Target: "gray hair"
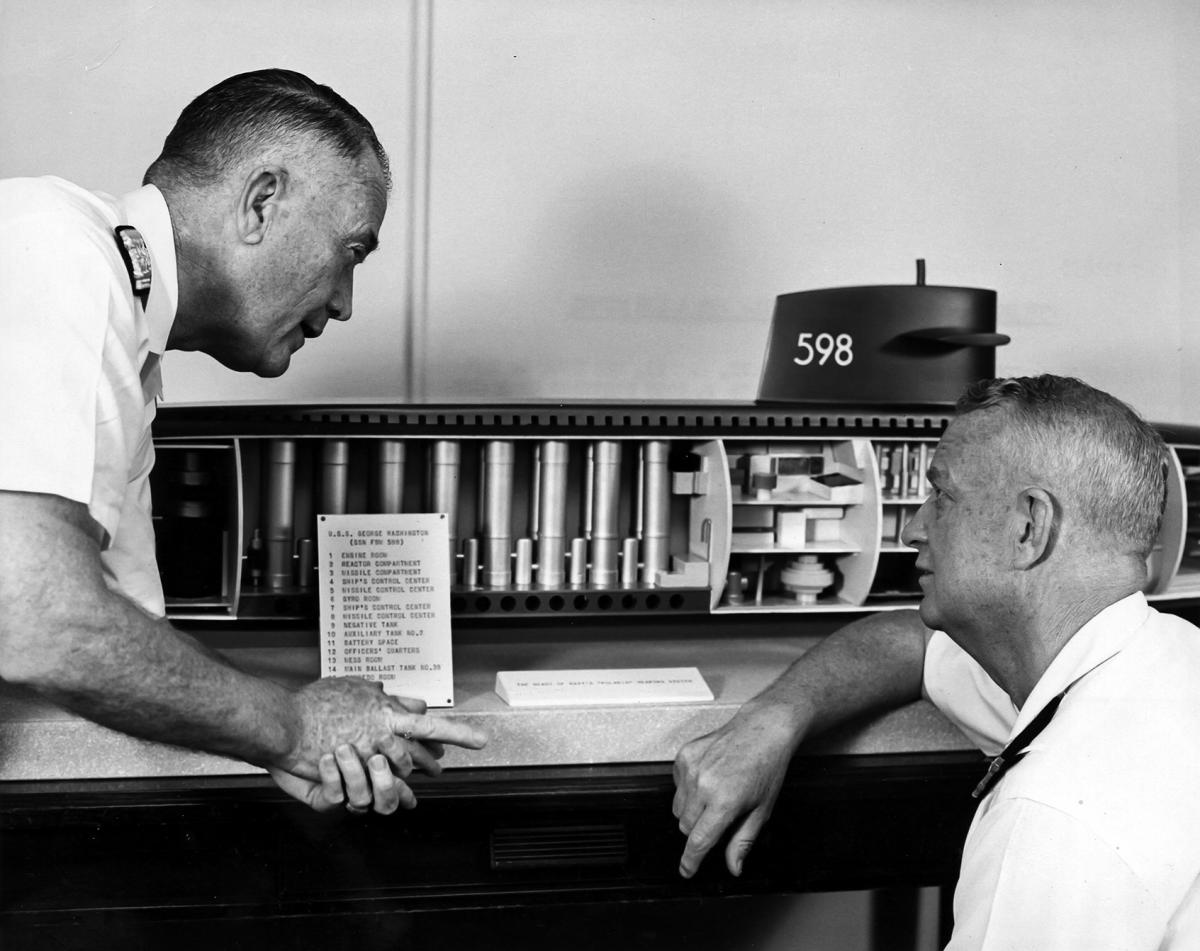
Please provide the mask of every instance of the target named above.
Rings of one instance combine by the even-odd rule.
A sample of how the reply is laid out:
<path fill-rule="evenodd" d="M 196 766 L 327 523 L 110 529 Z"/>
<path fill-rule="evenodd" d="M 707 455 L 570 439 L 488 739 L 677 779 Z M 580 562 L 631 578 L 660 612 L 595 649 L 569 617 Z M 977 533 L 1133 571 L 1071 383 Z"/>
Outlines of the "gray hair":
<path fill-rule="evenodd" d="M 994 407 L 1006 408 L 1010 425 L 1004 436 L 1013 459 L 1024 460 L 1032 471 L 1040 471 L 1054 478 L 1064 491 L 1063 505 L 1075 510 L 1085 526 L 1129 545 L 1133 552 L 1143 557 L 1150 553 L 1159 533 L 1166 500 L 1167 447 L 1159 433 L 1124 402 L 1077 379 L 1046 374 L 1034 377 L 982 380 L 969 386 L 955 407 L 960 415 Z"/>
<path fill-rule="evenodd" d="M 373 153 L 384 171 L 385 184 L 390 188 L 389 160 L 370 123 L 349 103 L 328 86 L 319 84 L 297 72 L 280 69 L 266 69 L 232 76 L 204 92 L 186 106 L 165 141 L 162 152 L 146 171 L 143 184 L 198 186 L 211 185 L 222 178 L 232 162 L 239 160 L 248 149 L 279 141 L 295 140 L 303 137 L 325 144 L 336 154 L 351 160 Z"/>

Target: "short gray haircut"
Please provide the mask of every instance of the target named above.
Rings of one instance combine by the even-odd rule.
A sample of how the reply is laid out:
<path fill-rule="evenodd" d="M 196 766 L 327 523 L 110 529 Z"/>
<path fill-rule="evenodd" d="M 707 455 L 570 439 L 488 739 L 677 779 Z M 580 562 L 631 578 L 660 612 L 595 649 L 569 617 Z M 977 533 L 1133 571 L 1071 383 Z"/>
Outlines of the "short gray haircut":
<path fill-rule="evenodd" d="M 1066 497 L 1060 500 L 1094 531 L 1129 545 L 1134 554 L 1148 556 L 1157 538 L 1165 509 L 1168 450 L 1160 434 L 1127 404 L 1075 378 L 1046 374 L 1032 377 L 988 379 L 970 385 L 955 406 L 960 415 L 995 407 L 1007 409 L 1009 425 L 1005 437 L 1014 460 L 1026 460 L 1031 472 L 1043 471 L 1061 485 Z"/>
<path fill-rule="evenodd" d="M 352 161 L 373 153 L 383 170 L 385 185 L 390 189 L 390 162 L 372 127 L 359 111 L 330 87 L 317 83 L 301 73 L 280 69 L 265 69 L 232 76 L 199 95 L 185 108 L 166 139 L 161 154 L 146 171 L 143 184 L 201 187 L 214 184 L 247 150 L 271 143 L 304 137 L 327 146 L 335 154 Z"/>

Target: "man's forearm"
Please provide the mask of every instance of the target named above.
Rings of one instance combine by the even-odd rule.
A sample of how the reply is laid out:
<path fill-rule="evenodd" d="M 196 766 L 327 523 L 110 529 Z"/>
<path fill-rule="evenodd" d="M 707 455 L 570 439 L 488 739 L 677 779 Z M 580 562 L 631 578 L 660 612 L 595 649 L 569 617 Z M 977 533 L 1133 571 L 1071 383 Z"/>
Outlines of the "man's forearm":
<path fill-rule="evenodd" d="M 236 758 L 261 766 L 281 764 L 295 743 L 296 717 L 289 688 L 243 673 L 163 620 L 149 617 L 119 595 L 111 594 L 83 623 L 78 619 L 46 637 L 29 664 L 22 664 L 16 677 L 62 706 L 100 724 L 131 735 Z"/>
<path fill-rule="evenodd" d="M 799 738 L 807 737 L 867 712 L 899 706 L 920 697 L 926 630 L 915 611 L 880 612 L 847 625 L 827 637 L 792 664 L 776 681 L 742 707 L 745 714 L 760 714 L 770 709 L 788 718 Z"/>
<path fill-rule="evenodd" d="M 281 763 L 295 745 L 297 720 L 292 691 L 238 671 L 162 619 L 153 618 L 128 599 L 108 588 L 103 576 L 95 524 L 82 505 L 53 496 L 0 492 L 0 556 L 6 569 L 0 576 L 0 678 L 32 687 L 67 708 L 104 725 L 137 736 L 236 757 L 261 765 Z"/>
<path fill-rule="evenodd" d="M 418 762 L 427 770 L 437 757 L 423 756 L 423 741 L 481 748 L 487 738 L 471 727 L 412 712 L 402 699 L 385 694 L 381 685 L 356 677 L 324 678 L 292 689 L 243 673 L 184 634 L 107 587 L 99 546 L 100 530 L 82 504 L 51 495 L 0 491 L 0 638 L 0 678 L 31 687 L 78 714 L 124 733 L 269 766 L 303 781 L 285 785 L 292 794 L 311 803 L 312 783 L 337 787 L 340 767 L 331 759 L 340 749 L 364 761 L 380 752 L 399 776 L 406 776 Z"/>
<path fill-rule="evenodd" d="M 740 874 L 742 862 L 774 807 L 790 760 L 805 738 L 860 714 L 905 703 L 919 697 L 926 631 L 914 611 L 873 615 L 840 629 L 795 661 L 774 683 L 748 702 L 724 726 L 683 746 L 675 760 L 676 793 L 672 809 L 688 839 L 680 861 L 680 873 L 690 877 L 728 828 L 735 827 L 726 850 L 726 861 L 733 874 Z"/>

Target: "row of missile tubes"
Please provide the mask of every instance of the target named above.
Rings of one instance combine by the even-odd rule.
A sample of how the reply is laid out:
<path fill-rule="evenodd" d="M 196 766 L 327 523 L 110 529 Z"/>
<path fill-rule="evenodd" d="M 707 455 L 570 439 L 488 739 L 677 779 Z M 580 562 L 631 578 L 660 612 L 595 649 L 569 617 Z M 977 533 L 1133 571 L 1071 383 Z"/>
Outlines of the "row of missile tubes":
<path fill-rule="evenodd" d="M 587 444 L 582 505 L 582 535 L 567 537 L 570 444 L 562 440 L 541 440 L 534 445 L 528 537 L 513 537 L 515 441 L 490 439 L 481 444 L 478 535 L 459 538 L 460 481 L 463 470 L 463 441 L 434 439 L 428 447 L 427 511 L 446 514 L 449 529 L 451 585 L 460 590 L 615 588 L 707 585 L 707 573 L 692 569 L 670 572 L 670 508 L 673 481 L 668 441 L 652 440 L 632 444 L 638 451 L 633 533 L 624 537 L 620 533 L 622 441 L 600 440 Z M 251 539 L 248 559 L 265 561 L 260 583 L 274 591 L 310 586 L 316 558 L 311 537 L 295 540 L 294 504 L 297 469 L 296 439 L 267 439 L 262 526 Z M 372 463 L 374 473 L 370 512 L 383 514 L 403 512 L 406 448 L 404 440 L 372 439 Z M 350 448 L 348 439 L 327 438 L 320 440 L 317 513 L 329 515 L 346 514 L 349 495 Z M 680 473 L 689 487 L 692 473 Z"/>

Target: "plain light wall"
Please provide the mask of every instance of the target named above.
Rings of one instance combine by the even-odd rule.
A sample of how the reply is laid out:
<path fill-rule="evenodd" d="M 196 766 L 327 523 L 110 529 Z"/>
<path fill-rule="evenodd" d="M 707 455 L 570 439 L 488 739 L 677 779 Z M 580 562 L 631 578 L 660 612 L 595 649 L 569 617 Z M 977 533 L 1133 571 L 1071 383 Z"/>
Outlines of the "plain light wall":
<path fill-rule="evenodd" d="M 1196 420 L 1199 392 L 1192 364 L 1200 350 L 1191 312 L 1198 281 L 1196 188 L 1198 20 L 1194 0 L 1019 0 L 794 0 L 643 2 L 457 0 L 435 8 L 434 61 L 426 393 L 434 399 L 550 398 L 753 399 L 775 294 L 821 287 L 914 281 L 916 257 L 928 259 L 929 282 L 995 288 L 999 293 L 999 329 L 1014 338 L 996 359 L 1000 373 L 1069 372 L 1113 391 L 1156 420 Z"/>
<path fill-rule="evenodd" d="M 607 0 L 448 0 L 439 3 L 368 0 L 348 6 L 277 0 L 92 3 L 49 0 L 32 6 L 0 2 L 0 175 L 56 173 L 109 192 L 133 188 L 179 110 L 196 92 L 231 72 L 277 64 L 300 69 L 340 90 L 371 118 L 394 159 L 396 183 L 380 252 L 358 272 L 355 319 L 302 350 L 286 377 L 271 382 L 228 372 L 204 356 L 171 354 L 166 361 L 167 400 L 405 397 L 436 401 L 550 399 L 754 399 L 774 295 L 828 285 L 912 282 L 916 257 L 927 259 L 930 283 L 991 287 L 999 292 L 999 328 L 1014 338 L 997 356 L 1000 373 L 1072 372 L 1116 393 L 1156 420 L 1196 421 L 1200 381 L 1191 366 L 1200 344 L 1192 303 L 1200 292 L 1200 102 L 1200 6 L 1189 0 L 807 0 Z M 414 113 L 428 108 L 427 147 L 410 167 Z M 432 69 L 413 71 L 413 47 L 431 42 Z M 414 377 L 404 374 L 408 334 L 416 341 Z"/>
<path fill-rule="evenodd" d="M 164 361 L 164 395 L 168 401 L 289 400 L 311 397 L 400 396 L 404 351 L 407 242 L 411 11 L 406 4 L 382 0 L 357 0 L 354 17 L 324 0 L 127 0 L 102 3 L 74 0 L 17 3 L 0 1 L 0 176 L 54 174 L 115 195 L 135 189 L 183 107 L 201 91 L 234 73 L 275 66 L 298 70 L 340 92 L 369 118 L 391 159 L 394 183 L 379 250 L 356 272 L 354 316 L 349 324 L 331 322 L 325 334 L 297 354 L 287 375 L 271 381 L 227 370 L 206 355 L 170 352 Z"/>

